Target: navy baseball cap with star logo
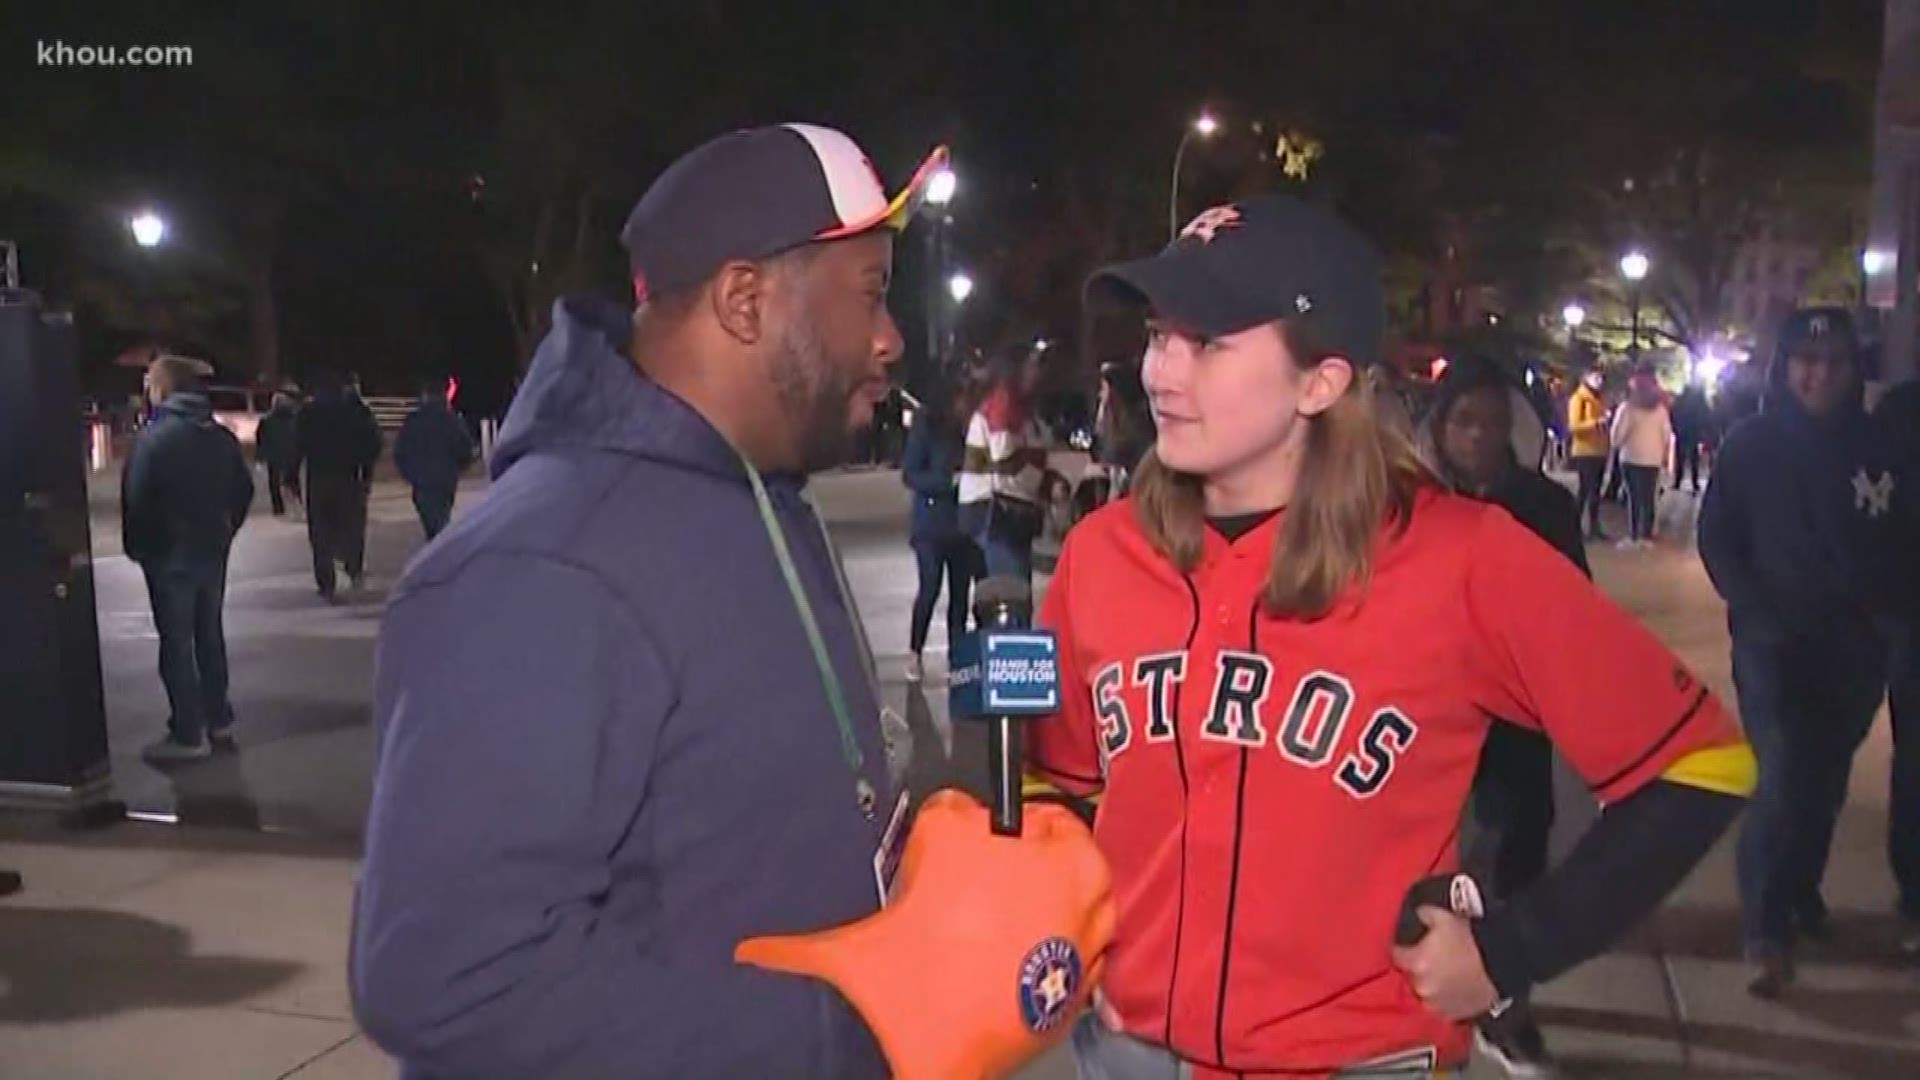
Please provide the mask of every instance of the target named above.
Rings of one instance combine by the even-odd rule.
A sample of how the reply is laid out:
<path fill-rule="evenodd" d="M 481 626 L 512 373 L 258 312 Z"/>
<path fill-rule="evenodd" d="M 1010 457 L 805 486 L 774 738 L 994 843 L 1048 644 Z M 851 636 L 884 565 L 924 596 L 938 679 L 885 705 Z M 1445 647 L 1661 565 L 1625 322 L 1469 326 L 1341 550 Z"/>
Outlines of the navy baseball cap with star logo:
<path fill-rule="evenodd" d="M 1320 343 L 1358 367 L 1382 361 L 1385 316 L 1380 257 L 1370 241 L 1327 209 L 1283 194 L 1267 194 L 1212 208 L 1195 217 L 1168 246 L 1155 256 L 1102 269 L 1088 282 L 1087 295 L 1150 311 L 1178 327 L 1210 337 L 1224 336 L 1287 319 L 1310 320 Z"/>
<path fill-rule="evenodd" d="M 804 245 L 855 236 L 878 228 L 902 229 L 917 210 L 927 182 L 948 161 L 945 147 L 934 149 L 900 192 L 889 197 L 868 155 L 846 134 L 818 125 L 795 123 L 735 131 L 686 153 L 657 178 L 630 213 L 620 235 L 631 260 L 637 300 L 698 285 L 729 261 L 765 259 Z"/>

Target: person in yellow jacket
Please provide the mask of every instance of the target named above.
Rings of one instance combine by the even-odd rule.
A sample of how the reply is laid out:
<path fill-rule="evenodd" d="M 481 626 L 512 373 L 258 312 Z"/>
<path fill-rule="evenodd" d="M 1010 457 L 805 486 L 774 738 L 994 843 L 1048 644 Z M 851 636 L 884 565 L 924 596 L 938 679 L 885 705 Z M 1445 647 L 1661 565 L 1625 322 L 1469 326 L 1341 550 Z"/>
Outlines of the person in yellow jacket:
<path fill-rule="evenodd" d="M 1586 523 L 1587 536 L 1591 540 L 1605 540 L 1600 525 L 1600 512 L 1602 485 L 1611 449 L 1611 442 L 1606 423 L 1606 406 L 1601 391 L 1604 379 L 1597 369 L 1585 374 L 1568 401 L 1569 458 L 1578 478 L 1578 505 Z"/>

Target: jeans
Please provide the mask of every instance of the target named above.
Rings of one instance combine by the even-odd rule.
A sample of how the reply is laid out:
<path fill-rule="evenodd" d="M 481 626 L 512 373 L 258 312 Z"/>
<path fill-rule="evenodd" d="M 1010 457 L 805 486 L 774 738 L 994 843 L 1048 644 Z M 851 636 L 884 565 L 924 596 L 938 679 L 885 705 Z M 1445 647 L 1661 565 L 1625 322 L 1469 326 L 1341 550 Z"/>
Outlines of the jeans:
<path fill-rule="evenodd" d="M 973 539 L 983 556 L 985 577 L 1013 577 L 1023 582 L 1031 582 L 1033 538 L 1021 535 L 1012 535 L 996 526 L 987 502 L 962 504 L 959 511 L 962 530 Z"/>
<path fill-rule="evenodd" d="M 1493 723 L 1484 745 L 1472 789 L 1471 807 L 1479 833 L 1466 860 L 1469 870 L 1488 884 L 1495 897 L 1508 898 L 1526 889 L 1544 873 L 1548 860 L 1550 830 L 1554 817 L 1552 746 L 1543 735 L 1503 723 Z"/>
<path fill-rule="evenodd" d="M 1571 461 L 1578 478 L 1578 508 L 1584 519 L 1588 531 L 1593 534 L 1599 532 L 1603 482 L 1607 463 L 1605 456 L 1574 456 Z"/>
<path fill-rule="evenodd" d="M 978 550 L 970 539 L 955 533 L 942 538 L 916 539 L 913 544 L 918 570 L 918 585 L 912 608 L 910 635 L 910 649 L 915 657 L 923 653 L 944 575 L 948 590 L 947 621 L 950 644 L 967 632 L 971 585 L 977 574 Z"/>
<path fill-rule="evenodd" d="M 285 496 L 290 495 L 297 501 L 300 497 L 299 479 L 297 471 L 269 461 L 266 468 L 272 515 L 279 516 L 285 514 Z"/>
<path fill-rule="evenodd" d="M 1660 471 L 1658 467 L 1629 464 L 1622 464 L 1628 490 L 1630 509 L 1630 538 L 1634 540 L 1646 540 L 1652 538 L 1655 518 L 1656 490 Z"/>
<path fill-rule="evenodd" d="M 1675 440 L 1676 458 L 1674 486 L 1677 491 L 1683 477 L 1691 477 L 1691 487 L 1696 491 L 1700 490 L 1701 482 L 1702 450 L 1699 438 L 1689 435 L 1677 435 Z"/>
<path fill-rule="evenodd" d="M 1072 1043 L 1078 1080 L 1189 1080 L 1193 1073 L 1192 1066 L 1164 1048 L 1110 1030 L 1089 1010 L 1076 1024 L 1072 1033 Z M 1444 1080 L 1464 1075 L 1455 1069 L 1446 1067 L 1418 1070 L 1404 1066 L 1393 1067 L 1384 1059 L 1372 1069 L 1363 1064 L 1343 1069 L 1333 1074 L 1334 1080 L 1423 1080 Z"/>
<path fill-rule="evenodd" d="M 234 719 L 228 695 L 229 673 L 223 624 L 226 557 L 216 558 L 142 566 L 159 640 L 159 671 L 169 703 L 168 732 L 177 742 L 199 744 L 210 730 L 224 728 Z"/>
<path fill-rule="evenodd" d="M 1837 817 L 1845 801 L 1853 755 L 1870 726 L 1885 689 L 1882 645 L 1872 633 L 1851 632 L 1822 638 L 1790 637 L 1769 624 L 1746 626 L 1734 618 L 1732 659 L 1741 723 L 1758 761 L 1758 782 L 1748 804 L 1736 852 L 1743 942 L 1750 955 L 1785 951 L 1793 945 L 1799 926 L 1825 916 L 1820 891 Z"/>
<path fill-rule="evenodd" d="M 364 484 L 357 476 L 310 472 L 307 492 L 308 528 L 316 584 L 322 595 L 333 596 L 336 584 L 336 564 L 342 564 L 349 576 L 357 579 L 363 575 L 366 519 Z"/>
<path fill-rule="evenodd" d="M 1889 807 L 1888 856 L 1898 890 L 1900 915 L 1909 921 L 1920 921 L 1920 620 L 1900 620 L 1889 625 L 1890 648 L 1888 693 L 1894 742 Z"/>
<path fill-rule="evenodd" d="M 443 489 L 415 487 L 412 492 L 412 498 L 427 540 L 432 541 L 449 524 L 456 493 L 455 489 Z"/>

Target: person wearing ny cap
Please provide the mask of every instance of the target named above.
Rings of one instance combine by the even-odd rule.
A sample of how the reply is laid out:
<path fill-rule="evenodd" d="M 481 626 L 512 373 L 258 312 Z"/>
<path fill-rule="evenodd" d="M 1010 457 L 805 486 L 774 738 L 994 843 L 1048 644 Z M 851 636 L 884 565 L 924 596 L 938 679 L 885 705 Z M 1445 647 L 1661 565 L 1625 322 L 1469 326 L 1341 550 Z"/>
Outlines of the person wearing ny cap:
<path fill-rule="evenodd" d="M 859 619 L 819 519 L 802 494 L 807 474 L 843 461 L 881 394 L 902 342 L 886 307 L 894 235 L 940 152 L 891 200 L 866 157 L 844 134 L 806 124 L 728 134 L 685 155 L 652 184 L 625 225 L 638 308 L 563 299 L 495 448 L 489 496 L 411 564 L 389 605 L 377 652 L 377 769 L 352 937 L 350 981 L 357 1020 L 414 1077 L 985 1077 L 1002 1075 L 1064 1036 L 1097 981 L 1113 918 L 1106 869 L 1086 827 L 1061 807 L 1030 815 L 1020 838 L 993 836 L 981 805 L 950 790 L 929 796 L 908 825 L 900 762 L 890 759 Z"/>
<path fill-rule="evenodd" d="M 1128 497 L 1089 516 L 1067 538 L 1039 620 L 1058 634 L 1062 712 L 1029 725 L 1033 797 L 1097 799 L 1095 835 L 1112 868 L 1120 915 L 1098 1005 L 1074 1032 L 1080 1075 L 1091 1080 L 1157 1077 L 1459 1075 L 1478 1019 L 1497 1020 L 1526 989 L 1605 949 L 1686 874 L 1730 822 L 1752 780 L 1752 757 L 1725 710 L 1649 633 L 1592 587 L 1579 570 L 1499 508 L 1445 491 L 1375 395 L 1384 317 L 1378 255 L 1355 230 L 1321 207 L 1273 194 L 1207 210 L 1159 255 L 1099 272 L 1089 291 L 1146 317 L 1143 379 L 1158 432 Z M 1607 812 L 1563 865 L 1491 904 L 1457 868 L 1457 827 L 1490 723 L 1542 731 L 1605 801 Z M 1539 1055 L 1507 1054 L 1513 1040 L 1496 1030 L 1485 1044 L 1518 1074 L 1539 1075 Z"/>

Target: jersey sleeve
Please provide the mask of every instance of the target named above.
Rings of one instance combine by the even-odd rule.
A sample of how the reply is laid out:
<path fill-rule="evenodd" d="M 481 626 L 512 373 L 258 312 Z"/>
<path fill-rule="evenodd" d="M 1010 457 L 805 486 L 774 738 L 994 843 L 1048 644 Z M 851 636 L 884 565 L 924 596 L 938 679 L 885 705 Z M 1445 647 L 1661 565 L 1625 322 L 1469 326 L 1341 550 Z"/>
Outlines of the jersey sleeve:
<path fill-rule="evenodd" d="M 1743 747 L 1740 734 L 1720 702 L 1652 633 L 1584 578 L 1579 571 L 1503 512 L 1483 513 L 1467 573 L 1466 608 L 1473 628 L 1466 668 L 1476 702 L 1496 719 L 1542 731 L 1603 802 L 1617 802 L 1697 751 L 1718 747 Z"/>
<path fill-rule="evenodd" d="M 1060 706 L 1058 713 L 1026 724 L 1029 774 L 1035 779 L 1073 795 L 1087 798 L 1099 792 L 1104 785 L 1104 769 L 1099 747 L 1089 679 L 1073 629 L 1074 586 L 1073 567 L 1075 545 L 1071 536 L 1065 545 L 1038 614 L 1038 624 L 1054 632 L 1058 643 Z"/>

